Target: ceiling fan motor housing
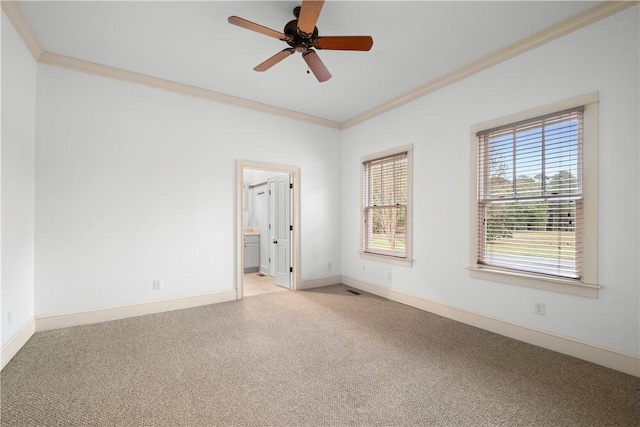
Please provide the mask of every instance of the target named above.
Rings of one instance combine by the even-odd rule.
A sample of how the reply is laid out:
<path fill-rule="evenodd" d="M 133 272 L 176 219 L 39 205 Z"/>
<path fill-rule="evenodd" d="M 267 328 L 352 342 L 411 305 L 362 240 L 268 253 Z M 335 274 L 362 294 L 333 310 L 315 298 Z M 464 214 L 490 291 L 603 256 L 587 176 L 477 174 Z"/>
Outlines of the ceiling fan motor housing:
<path fill-rule="evenodd" d="M 318 30 L 315 26 L 313 32 L 309 37 L 305 38 L 298 33 L 298 20 L 292 20 L 285 25 L 283 33 L 290 39 L 285 41 L 298 52 L 304 52 L 313 47 L 314 41 L 318 36 Z"/>

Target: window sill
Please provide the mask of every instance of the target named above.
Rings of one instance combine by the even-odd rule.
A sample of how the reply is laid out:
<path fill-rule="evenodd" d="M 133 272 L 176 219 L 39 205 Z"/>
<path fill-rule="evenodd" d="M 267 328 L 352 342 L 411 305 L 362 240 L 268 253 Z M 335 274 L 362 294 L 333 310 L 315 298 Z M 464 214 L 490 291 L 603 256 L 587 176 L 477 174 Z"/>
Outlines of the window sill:
<path fill-rule="evenodd" d="M 471 277 L 478 279 L 503 283 L 539 289 L 595 299 L 598 297 L 598 290 L 602 286 L 577 282 L 569 280 L 523 273 L 512 272 L 474 266 L 468 268 Z"/>
<path fill-rule="evenodd" d="M 369 260 L 374 261 L 382 262 L 401 266 L 412 267 L 413 259 L 409 258 L 400 258 L 391 256 L 361 252 L 360 253 L 361 258 Z"/>

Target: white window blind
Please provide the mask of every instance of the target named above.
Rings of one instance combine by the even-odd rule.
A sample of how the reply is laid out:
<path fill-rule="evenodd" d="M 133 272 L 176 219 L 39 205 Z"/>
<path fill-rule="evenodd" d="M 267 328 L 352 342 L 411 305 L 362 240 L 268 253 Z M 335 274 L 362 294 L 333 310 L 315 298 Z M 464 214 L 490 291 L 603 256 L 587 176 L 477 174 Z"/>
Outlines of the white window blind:
<path fill-rule="evenodd" d="M 363 162 L 363 252 L 368 253 L 403 258 L 407 258 L 407 213 L 408 191 L 408 160 L 407 151 L 389 156 Z"/>
<path fill-rule="evenodd" d="M 477 264 L 480 266 L 580 280 L 582 275 L 583 194 L 582 181 L 582 138 L 583 108 L 580 107 L 496 128 L 478 132 L 478 255 Z"/>

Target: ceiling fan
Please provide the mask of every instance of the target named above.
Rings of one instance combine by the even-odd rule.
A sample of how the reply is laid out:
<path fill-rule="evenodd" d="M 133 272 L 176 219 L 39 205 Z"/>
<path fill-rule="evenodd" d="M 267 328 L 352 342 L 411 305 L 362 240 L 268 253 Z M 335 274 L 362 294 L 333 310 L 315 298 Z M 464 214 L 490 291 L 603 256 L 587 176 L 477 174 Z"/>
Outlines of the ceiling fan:
<path fill-rule="evenodd" d="M 314 49 L 364 51 L 369 51 L 373 44 L 372 36 L 319 36 L 317 27 L 315 26 L 325 0 L 304 0 L 301 6 L 294 8 L 293 13 L 296 19 L 289 22 L 285 25 L 283 32 L 277 31 L 236 16 L 228 17 L 228 23 L 285 41 L 290 47 L 277 53 L 254 68 L 255 71 L 264 72 L 284 59 L 296 52 L 301 52 L 304 60 L 319 82 L 325 82 L 331 78 L 331 74 L 319 57 Z"/>

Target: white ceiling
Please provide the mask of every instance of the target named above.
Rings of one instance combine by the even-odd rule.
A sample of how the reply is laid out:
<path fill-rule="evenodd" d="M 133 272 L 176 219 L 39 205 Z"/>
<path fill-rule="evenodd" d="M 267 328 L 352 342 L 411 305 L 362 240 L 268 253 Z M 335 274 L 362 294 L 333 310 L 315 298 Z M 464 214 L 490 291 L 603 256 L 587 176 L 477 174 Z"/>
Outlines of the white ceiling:
<path fill-rule="evenodd" d="M 531 34 L 572 16 L 592 6 L 598 2 L 565 1 L 458 2 L 454 1 L 329 1 L 325 3 L 317 25 L 320 35 L 371 35 L 375 41 L 371 52 L 323 51 L 317 52 L 334 77 L 327 82 L 319 84 L 298 53 L 293 55 L 264 73 L 253 72 L 253 67 L 287 46 L 281 41 L 229 24 L 226 18 L 235 15 L 280 31 L 288 21 L 294 19 L 292 11 L 301 1 L 176 1 L 170 2 L 22 1 L 22 7 L 25 15 L 46 51 L 198 87 L 335 121 L 342 122 L 429 82 Z"/>

